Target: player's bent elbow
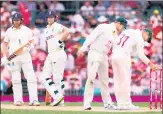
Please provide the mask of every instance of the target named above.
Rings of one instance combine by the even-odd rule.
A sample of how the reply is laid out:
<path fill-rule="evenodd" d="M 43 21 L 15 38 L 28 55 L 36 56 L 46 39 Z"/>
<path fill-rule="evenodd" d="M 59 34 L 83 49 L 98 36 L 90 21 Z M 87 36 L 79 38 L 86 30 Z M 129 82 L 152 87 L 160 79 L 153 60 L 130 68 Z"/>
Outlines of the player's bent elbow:
<path fill-rule="evenodd" d="M 67 27 L 64 32 L 64 40 L 68 40 L 67 39 L 70 35 L 70 31 Z"/>
<path fill-rule="evenodd" d="M 67 35 L 67 38 L 70 34 L 70 31 L 67 27 L 66 30 L 67 31 L 65 31 Z"/>

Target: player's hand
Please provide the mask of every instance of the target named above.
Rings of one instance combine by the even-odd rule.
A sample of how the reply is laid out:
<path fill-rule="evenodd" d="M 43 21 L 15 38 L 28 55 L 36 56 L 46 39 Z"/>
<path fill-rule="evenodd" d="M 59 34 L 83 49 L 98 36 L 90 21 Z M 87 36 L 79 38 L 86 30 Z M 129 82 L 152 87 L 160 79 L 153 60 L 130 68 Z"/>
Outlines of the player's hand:
<path fill-rule="evenodd" d="M 30 51 L 30 48 L 29 47 L 25 47 L 24 46 L 23 51 Z"/>
<path fill-rule="evenodd" d="M 80 49 L 77 53 L 78 58 L 80 56 L 84 56 L 84 52 L 81 50 Z"/>
<path fill-rule="evenodd" d="M 162 69 L 162 67 L 158 65 L 151 63 L 150 64 L 150 65 L 151 70 L 155 71 L 154 70 Z"/>
<path fill-rule="evenodd" d="M 1 64 L 4 65 L 8 63 L 9 62 L 6 56 L 5 56 L 1 58 Z"/>
<path fill-rule="evenodd" d="M 58 43 L 59 50 L 60 49 L 64 48 L 64 42 L 59 40 Z"/>

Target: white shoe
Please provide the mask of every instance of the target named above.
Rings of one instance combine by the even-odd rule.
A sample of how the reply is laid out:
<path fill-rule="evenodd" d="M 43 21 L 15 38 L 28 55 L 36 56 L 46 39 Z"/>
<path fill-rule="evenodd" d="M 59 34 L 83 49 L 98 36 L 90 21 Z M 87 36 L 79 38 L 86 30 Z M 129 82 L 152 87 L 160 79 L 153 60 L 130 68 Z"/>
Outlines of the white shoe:
<path fill-rule="evenodd" d="M 90 104 L 86 104 L 88 105 L 84 105 L 84 110 L 91 110 L 92 109 Z"/>
<path fill-rule="evenodd" d="M 64 106 L 64 100 L 63 100 L 57 105 L 60 106 Z"/>
<path fill-rule="evenodd" d="M 116 110 L 117 109 L 115 105 L 113 104 L 108 104 L 108 105 L 104 107 L 104 109 L 109 110 Z"/>
<path fill-rule="evenodd" d="M 64 100 L 64 96 L 60 97 L 56 100 L 52 101 L 54 102 L 49 105 L 51 106 L 57 106 Z"/>
<path fill-rule="evenodd" d="M 15 106 L 23 106 L 24 103 L 20 101 L 16 101 L 18 102 L 14 103 Z"/>
<path fill-rule="evenodd" d="M 137 110 L 141 107 L 137 106 L 133 105 L 134 104 L 130 104 L 125 107 L 129 110 Z"/>
<path fill-rule="evenodd" d="M 33 102 L 29 103 L 29 106 L 40 106 L 40 103 L 38 101 L 34 100 Z"/>
<path fill-rule="evenodd" d="M 124 105 L 118 105 L 116 108 L 116 110 L 127 110 L 127 107 Z"/>
<path fill-rule="evenodd" d="M 135 110 L 139 109 L 139 106 L 136 106 L 132 104 L 127 104 L 129 105 L 119 105 L 117 106 L 117 110 Z"/>

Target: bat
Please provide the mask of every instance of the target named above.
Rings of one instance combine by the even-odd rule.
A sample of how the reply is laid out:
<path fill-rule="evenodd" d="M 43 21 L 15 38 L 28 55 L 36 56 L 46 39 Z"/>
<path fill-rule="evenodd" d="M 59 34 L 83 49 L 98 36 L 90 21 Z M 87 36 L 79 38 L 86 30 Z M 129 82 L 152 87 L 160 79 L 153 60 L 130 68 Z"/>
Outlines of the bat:
<path fill-rule="evenodd" d="M 51 102 L 51 97 L 49 93 L 48 92 L 47 90 L 46 92 L 45 101 L 46 105 L 49 105 Z"/>
<path fill-rule="evenodd" d="M 24 47 L 28 47 L 32 45 L 30 44 L 32 43 L 28 42 L 27 43 L 23 45 L 19 48 L 13 53 L 10 55 L 9 56 L 7 59 L 10 61 L 17 56 L 22 53 Z"/>
<path fill-rule="evenodd" d="M 14 52 L 13 53 L 8 56 L 10 57 L 7 57 L 7 58 L 9 62 L 14 58 L 22 53 L 24 47 L 28 47 L 32 45 L 30 44 L 32 43 L 28 42 L 27 43 L 23 45 Z M 9 64 L 7 63 L 2 63 L 1 66 L 2 66 L 6 64 Z"/>

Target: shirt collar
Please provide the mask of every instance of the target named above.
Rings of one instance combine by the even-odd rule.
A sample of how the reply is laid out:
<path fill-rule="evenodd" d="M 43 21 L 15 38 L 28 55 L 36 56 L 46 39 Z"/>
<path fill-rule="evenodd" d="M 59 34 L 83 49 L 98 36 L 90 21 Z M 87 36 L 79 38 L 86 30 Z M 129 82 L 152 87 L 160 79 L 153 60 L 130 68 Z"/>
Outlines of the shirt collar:
<path fill-rule="evenodd" d="M 18 29 L 13 26 L 12 27 L 13 30 L 18 30 L 22 28 L 23 26 L 22 24 L 19 29 L 18 27 Z"/>
<path fill-rule="evenodd" d="M 51 25 L 47 25 L 47 29 L 48 28 L 54 27 L 54 26 L 56 23 L 55 22 Z"/>

